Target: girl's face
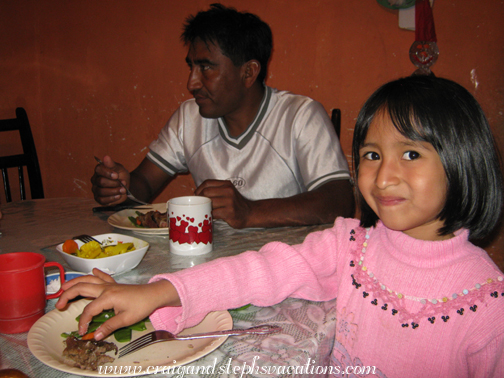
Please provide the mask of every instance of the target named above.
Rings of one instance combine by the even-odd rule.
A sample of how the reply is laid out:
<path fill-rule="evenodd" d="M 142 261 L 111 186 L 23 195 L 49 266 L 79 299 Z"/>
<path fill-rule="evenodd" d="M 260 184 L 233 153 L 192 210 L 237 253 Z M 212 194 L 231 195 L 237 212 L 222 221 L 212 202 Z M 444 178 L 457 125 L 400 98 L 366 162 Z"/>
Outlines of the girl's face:
<path fill-rule="evenodd" d="M 430 143 L 410 140 L 401 134 L 394 126 L 387 112 L 383 111 L 376 114 L 369 128 L 365 141 L 359 152 L 360 160 L 358 179 L 358 187 L 367 203 L 387 227 L 394 230 L 401 231 L 414 238 L 425 240 L 440 240 L 449 238 L 454 235 L 439 236 L 438 231 L 445 223 L 437 218 L 445 204 L 447 189 L 447 179 L 439 155 Z"/>

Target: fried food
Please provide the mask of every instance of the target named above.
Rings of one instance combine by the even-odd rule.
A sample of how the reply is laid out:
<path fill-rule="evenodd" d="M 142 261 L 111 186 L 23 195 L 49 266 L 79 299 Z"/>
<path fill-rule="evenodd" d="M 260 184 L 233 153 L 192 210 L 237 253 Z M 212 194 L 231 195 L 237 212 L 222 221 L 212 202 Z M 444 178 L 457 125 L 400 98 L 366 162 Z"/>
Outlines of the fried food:
<path fill-rule="evenodd" d="M 137 227 L 154 228 L 168 228 L 167 214 L 166 212 L 162 213 L 156 210 L 153 211 L 150 211 L 146 213 L 136 212 L 137 217 L 129 217 L 130 221 Z"/>
<path fill-rule="evenodd" d="M 97 370 L 99 366 L 109 362 L 113 362 L 115 358 L 105 354 L 110 351 L 115 351 L 115 355 L 117 355 L 118 348 L 114 343 L 102 341 L 90 340 L 80 340 L 70 335 L 65 341 L 66 347 L 63 352 L 64 362 L 67 365 L 85 370 Z"/>

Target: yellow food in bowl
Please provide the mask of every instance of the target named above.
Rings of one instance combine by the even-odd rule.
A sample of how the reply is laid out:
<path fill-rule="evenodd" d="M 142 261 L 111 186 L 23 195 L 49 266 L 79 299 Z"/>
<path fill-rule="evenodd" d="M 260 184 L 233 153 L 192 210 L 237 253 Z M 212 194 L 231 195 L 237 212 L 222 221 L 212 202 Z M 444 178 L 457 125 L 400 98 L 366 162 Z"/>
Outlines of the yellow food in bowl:
<path fill-rule="evenodd" d="M 134 244 L 130 242 L 128 243 L 119 243 L 116 245 L 102 247 L 99 243 L 95 241 L 91 241 L 81 246 L 76 252 L 76 256 L 79 257 L 89 259 L 96 259 L 113 256 L 129 252 L 135 250 Z"/>

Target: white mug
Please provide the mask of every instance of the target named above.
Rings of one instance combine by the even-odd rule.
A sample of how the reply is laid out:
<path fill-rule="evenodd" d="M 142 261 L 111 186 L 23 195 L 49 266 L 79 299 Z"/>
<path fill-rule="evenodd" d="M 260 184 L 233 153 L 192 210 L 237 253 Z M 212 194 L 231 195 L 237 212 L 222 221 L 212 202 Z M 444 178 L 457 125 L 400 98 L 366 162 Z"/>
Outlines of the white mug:
<path fill-rule="evenodd" d="M 169 226 L 169 238 L 170 252 L 178 255 L 191 256 L 195 256 L 205 254 L 212 251 L 213 241 L 213 227 L 211 199 L 206 197 L 198 196 L 184 196 L 170 199 L 167 203 L 167 207 Z"/>

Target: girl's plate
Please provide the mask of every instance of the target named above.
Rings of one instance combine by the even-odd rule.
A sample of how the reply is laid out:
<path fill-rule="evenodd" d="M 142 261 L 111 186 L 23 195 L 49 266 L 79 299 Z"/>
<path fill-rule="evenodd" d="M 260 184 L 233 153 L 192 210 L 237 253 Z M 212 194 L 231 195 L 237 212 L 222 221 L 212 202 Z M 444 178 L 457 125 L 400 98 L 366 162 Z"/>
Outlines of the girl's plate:
<path fill-rule="evenodd" d="M 118 359 L 112 352 L 106 353 L 117 359 L 113 362 L 105 364 L 100 371 L 83 370 L 64 364 L 62 353 L 65 347 L 61 333 L 77 330 L 77 324 L 76 317 L 82 313 L 83 309 L 90 301 L 85 298 L 70 304 L 68 309 L 64 311 L 54 310 L 49 312 L 37 321 L 30 330 L 27 337 L 28 347 L 35 357 L 48 366 L 67 373 L 89 377 L 117 377 L 138 376 L 152 373 L 157 366 L 160 372 L 162 368 L 180 366 L 192 362 L 210 353 L 219 347 L 226 340 L 227 336 L 212 338 L 173 341 L 154 344 Z M 210 312 L 201 323 L 185 330 L 181 334 L 197 333 L 232 329 L 233 322 L 230 314 L 226 311 Z M 143 331 L 133 331 L 133 340 L 154 330 L 150 322 L 146 322 L 147 330 Z M 118 343 L 113 336 L 109 336 L 106 341 L 113 342 L 120 348 L 128 343 Z M 107 374 L 103 372 L 113 372 Z M 104 367 L 108 367 L 105 371 Z"/>

